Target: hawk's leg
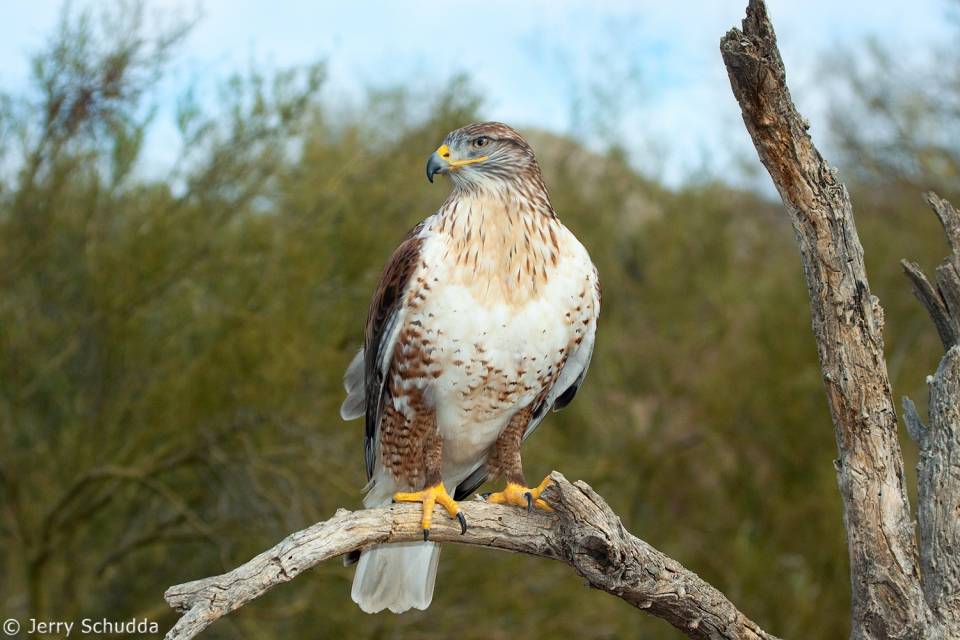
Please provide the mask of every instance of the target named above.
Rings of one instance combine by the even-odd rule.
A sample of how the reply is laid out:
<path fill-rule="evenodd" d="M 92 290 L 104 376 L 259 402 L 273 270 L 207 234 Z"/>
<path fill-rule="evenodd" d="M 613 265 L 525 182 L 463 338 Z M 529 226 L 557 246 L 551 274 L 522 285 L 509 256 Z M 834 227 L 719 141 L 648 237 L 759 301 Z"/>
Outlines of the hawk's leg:
<path fill-rule="evenodd" d="M 466 532 L 467 527 L 465 518 L 458 505 L 447 492 L 442 482 L 442 438 L 434 429 L 429 432 L 424 441 L 423 454 L 425 477 L 424 490 L 417 492 L 400 492 L 395 494 L 393 498 L 394 502 L 423 502 L 422 526 L 424 541 L 428 541 L 434 508 L 437 503 L 444 507 L 452 517 L 457 518 L 461 525 L 462 533 Z"/>
<path fill-rule="evenodd" d="M 511 504 L 524 507 L 529 511 L 534 505 L 541 509 L 548 511 L 554 511 L 540 496 L 541 491 L 552 481 L 547 476 L 538 487 L 532 489 L 527 486 L 522 468 L 520 452 L 520 443 L 533 414 L 533 406 L 529 405 L 515 414 L 495 443 L 495 452 L 496 459 L 494 463 L 506 476 L 507 486 L 504 491 L 492 494 L 487 497 L 487 501 L 496 504 Z"/>

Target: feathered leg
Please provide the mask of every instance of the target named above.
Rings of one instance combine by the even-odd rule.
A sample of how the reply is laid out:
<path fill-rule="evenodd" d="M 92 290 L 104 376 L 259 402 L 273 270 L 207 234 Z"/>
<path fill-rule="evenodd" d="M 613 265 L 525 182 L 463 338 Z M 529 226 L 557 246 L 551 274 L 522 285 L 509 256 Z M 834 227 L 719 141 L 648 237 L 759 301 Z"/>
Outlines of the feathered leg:
<path fill-rule="evenodd" d="M 458 505 L 447 492 L 442 482 L 442 438 L 434 428 L 427 436 L 424 442 L 424 459 L 425 477 L 424 490 L 417 492 L 398 492 L 393 497 L 394 502 L 423 502 L 422 528 L 424 541 L 428 541 L 434 506 L 438 503 L 446 509 L 451 516 L 457 518 L 464 534 L 467 529 L 466 520 Z"/>
<path fill-rule="evenodd" d="M 440 548 L 439 544 L 431 542 L 372 545 L 364 550 L 360 556 L 351 595 L 364 611 L 372 613 L 388 608 L 397 614 L 411 608 L 426 609 L 432 600 Z M 442 439 L 436 432 L 434 411 L 420 411 L 417 423 L 403 425 L 395 432 L 388 429 L 397 425 L 388 421 L 385 437 L 393 446 L 417 451 L 417 464 L 411 477 L 418 478 L 422 469 L 425 488 L 419 492 L 394 494 L 394 500 L 423 502 L 424 510 L 423 522 L 424 540 L 428 539 L 431 519 L 435 503 L 439 503 L 456 516 L 465 530 L 465 519 L 456 503 L 447 495 L 442 483 L 441 469 L 442 455 Z M 383 490 L 395 485 L 384 480 L 383 487 L 374 487 L 364 501 L 368 507 L 389 503 L 391 489 Z"/>
<path fill-rule="evenodd" d="M 554 511 L 540 496 L 541 491 L 552 481 L 547 476 L 538 487 L 532 489 L 527 486 L 523 472 L 520 453 L 520 444 L 533 413 L 533 405 L 529 405 L 515 414 L 495 443 L 496 464 L 506 477 L 507 486 L 503 492 L 494 493 L 487 497 L 487 501 L 496 504 L 511 504 L 527 508 L 528 512 L 534 505 L 546 511 Z"/>

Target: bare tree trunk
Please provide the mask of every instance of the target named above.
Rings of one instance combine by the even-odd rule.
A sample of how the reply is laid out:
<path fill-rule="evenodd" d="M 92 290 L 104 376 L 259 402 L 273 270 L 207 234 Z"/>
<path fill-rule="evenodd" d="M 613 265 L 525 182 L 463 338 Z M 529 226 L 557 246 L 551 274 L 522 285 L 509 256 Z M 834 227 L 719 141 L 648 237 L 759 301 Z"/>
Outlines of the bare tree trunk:
<path fill-rule="evenodd" d="M 932 640 L 960 638 L 960 349 L 960 261 L 955 257 L 937 272 L 937 289 L 915 265 L 904 264 L 949 351 L 931 382 L 931 425 L 924 427 L 909 400 L 905 400 L 907 427 L 923 453 L 920 470 L 919 548 L 907 497 L 893 401 L 883 353 L 881 306 L 870 293 L 848 194 L 807 136 L 808 123 L 796 111 L 785 83 L 785 71 L 763 0 L 750 0 L 742 32 L 734 29 L 721 40 L 721 52 L 748 131 L 787 208 L 797 236 L 810 296 L 814 332 L 838 445 L 837 469 L 850 554 L 853 599 L 852 636 L 856 639 L 921 638 Z M 472 502 L 461 505 L 471 527 L 462 537 L 458 525 L 441 517 L 430 533 L 433 540 L 496 548 L 558 560 L 571 566 L 592 585 L 668 621 L 692 639 L 773 639 L 738 611 L 725 596 L 674 561 L 628 533 L 606 503 L 584 483 L 570 484 L 557 472 L 543 496 L 557 512 L 527 514 L 515 508 Z M 352 513 L 342 510 L 332 519 L 295 534 L 230 573 L 170 588 L 165 595 L 172 607 L 185 614 L 166 638 L 191 638 L 220 617 L 329 558 L 376 543 L 420 540 L 418 505 L 397 505 Z M 948 204 L 931 196 L 929 200 L 941 217 L 955 251 L 960 247 L 960 217 Z"/>
<path fill-rule="evenodd" d="M 930 427 L 923 430 L 924 436 L 918 444 L 921 448 L 921 459 L 918 466 L 919 478 L 919 506 L 917 515 L 921 547 L 921 566 L 923 574 L 923 591 L 928 605 L 950 633 L 949 637 L 960 638 L 960 404 L 957 400 L 960 395 L 960 346 L 953 346 L 943 359 L 930 385 Z"/>
<path fill-rule="evenodd" d="M 914 285 L 914 291 L 932 318 L 947 352 L 934 376 L 929 381 L 930 399 L 929 404 L 930 426 L 923 425 L 911 401 L 904 396 L 903 403 L 908 431 L 922 453 L 918 469 L 918 519 L 924 596 L 933 613 L 944 625 L 949 637 L 960 637 L 960 400 L 960 293 L 960 215 L 950 203 L 931 192 L 923 195 L 942 223 L 953 253 L 936 271 L 936 288 L 932 285 L 917 264 L 901 261 L 905 271 Z"/>
<path fill-rule="evenodd" d="M 835 463 L 843 503 L 851 566 L 852 600 L 852 637 L 858 639 L 945 637 L 946 630 L 923 596 L 918 558 L 918 548 L 907 496 L 893 400 L 883 352 L 883 312 L 869 288 L 848 194 L 807 134 L 809 123 L 797 112 L 786 85 L 785 71 L 763 0 L 750 0 L 742 32 L 734 29 L 721 40 L 721 50 L 735 96 L 739 102 L 746 127 L 785 204 L 796 233 L 807 283 L 822 374 L 834 422 L 839 454 Z M 946 404 L 957 405 L 955 394 Z"/>

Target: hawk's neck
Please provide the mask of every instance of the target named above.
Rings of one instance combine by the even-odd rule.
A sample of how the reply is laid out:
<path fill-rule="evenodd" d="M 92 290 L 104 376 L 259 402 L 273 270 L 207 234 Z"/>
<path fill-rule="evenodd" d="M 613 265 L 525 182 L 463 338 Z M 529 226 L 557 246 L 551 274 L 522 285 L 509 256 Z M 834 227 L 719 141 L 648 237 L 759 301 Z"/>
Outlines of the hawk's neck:
<path fill-rule="evenodd" d="M 433 226 L 444 246 L 444 264 L 448 265 L 450 282 L 467 286 L 478 303 L 488 307 L 500 304 L 519 306 L 543 296 L 551 277 L 555 276 L 565 250 L 566 231 L 556 218 L 545 192 L 529 194 L 513 189 L 503 189 L 454 193 L 437 215 Z"/>

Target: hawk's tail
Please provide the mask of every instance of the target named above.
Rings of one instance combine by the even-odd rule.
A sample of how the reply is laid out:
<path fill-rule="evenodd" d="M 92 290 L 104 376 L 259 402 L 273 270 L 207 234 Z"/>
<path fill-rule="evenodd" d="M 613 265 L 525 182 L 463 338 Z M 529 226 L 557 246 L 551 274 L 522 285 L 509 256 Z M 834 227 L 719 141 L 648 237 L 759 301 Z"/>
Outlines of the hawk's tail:
<path fill-rule="evenodd" d="M 371 546 L 363 550 L 356 571 L 351 595 L 353 600 L 367 613 L 375 613 L 387 608 L 396 613 L 401 613 L 411 608 L 426 609 L 432 600 L 441 544 L 433 542 L 411 542 Z"/>

